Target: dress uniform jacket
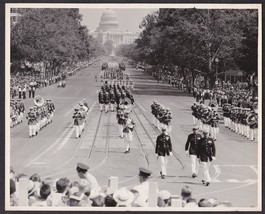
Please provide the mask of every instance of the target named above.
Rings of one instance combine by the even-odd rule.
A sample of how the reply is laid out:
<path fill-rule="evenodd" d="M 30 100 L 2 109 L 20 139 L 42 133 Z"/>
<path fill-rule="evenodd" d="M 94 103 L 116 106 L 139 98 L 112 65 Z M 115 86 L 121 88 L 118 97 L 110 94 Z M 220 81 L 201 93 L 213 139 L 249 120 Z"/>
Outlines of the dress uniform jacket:
<path fill-rule="evenodd" d="M 104 104 L 104 96 L 102 92 L 100 92 L 98 96 L 99 100 L 100 105 L 101 104 Z"/>
<path fill-rule="evenodd" d="M 215 145 L 213 139 L 208 137 L 209 138 L 202 137 L 204 138 L 201 138 L 198 144 L 197 154 L 197 158 L 201 158 L 199 159 L 203 162 L 208 162 L 208 158 L 211 162 L 213 156 L 215 157 L 216 152 Z"/>
<path fill-rule="evenodd" d="M 203 137 L 199 134 L 197 134 L 193 133 L 189 135 L 187 141 L 185 145 L 185 151 L 189 150 L 189 154 L 192 155 L 197 155 L 198 144 L 199 142 L 202 138 Z"/>
<path fill-rule="evenodd" d="M 159 156 L 164 156 L 168 155 L 169 157 L 169 153 L 172 152 L 172 145 L 170 136 L 167 135 L 163 133 L 162 134 L 158 136 L 156 142 L 156 146 L 155 153 Z"/>
<path fill-rule="evenodd" d="M 35 113 L 31 112 L 29 112 L 27 116 L 28 121 L 28 125 L 35 125 L 36 123 L 36 118 Z"/>
<path fill-rule="evenodd" d="M 110 100 L 110 98 L 109 93 L 105 93 L 104 96 L 104 100 L 105 104 L 109 104 Z"/>

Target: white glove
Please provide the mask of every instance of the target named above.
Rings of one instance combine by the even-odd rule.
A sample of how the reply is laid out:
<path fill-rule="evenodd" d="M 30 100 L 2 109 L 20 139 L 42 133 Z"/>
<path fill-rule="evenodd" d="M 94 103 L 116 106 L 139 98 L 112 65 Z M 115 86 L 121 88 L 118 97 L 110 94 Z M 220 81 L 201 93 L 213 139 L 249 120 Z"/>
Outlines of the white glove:
<path fill-rule="evenodd" d="M 170 154 L 170 156 L 174 155 L 171 153 L 173 152 L 168 153 Z"/>
<path fill-rule="evenodd" d="M 187 150 L 185 152 L 187 157 L 188 155 L 189 157 L 189 151 Z"/>
<path fill-rule="evenodd" d="M 213 155 L 212 160 L 216 160 L 216 156 L 215 158 Z"/>

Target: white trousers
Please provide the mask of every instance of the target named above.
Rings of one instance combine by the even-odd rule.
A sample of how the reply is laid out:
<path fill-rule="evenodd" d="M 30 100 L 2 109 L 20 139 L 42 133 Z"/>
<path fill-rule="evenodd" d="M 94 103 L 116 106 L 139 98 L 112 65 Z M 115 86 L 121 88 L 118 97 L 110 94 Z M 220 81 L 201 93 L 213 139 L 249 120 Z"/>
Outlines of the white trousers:
<path fill-rule="evenodd" d="M 114 111 L 114 104 L 111 103 L 110 105 L 111 107 L 111 111 Z"/>
<path fill-rule="evenodd" d="M 36 132 L 35 125 L 29 125 L 29 136 L 34 136 Z"/>
<path fill-rule="evenodd" d="M 195 116 L 191 116 L 193 117 L 193 125 L 195 126 L 197 123 L 196 117 Z"/>
<path fill-rule="evenodd" d="M 190 155 L 191 163 L 191 167 L 192 173 L 198 174 L 198 166 L 197 155 Z"/>
<path fill-rule="evenodd" d="M 203 170 L 204 178 L 204 179 L 206 182 L 210 182 L 211 180 L 208 168 L 208 162 L 201 162 Z"/>
<path fill-rule="evenodd" d="M 131 131 L 128 132 L 130 133 L 125 133 L 125 139 L 124 143 L 125 141 L 125 147 L 127 152 L 130 148 L 130 144 L 133 140 L 133 135 Z"/>
<path fill-rule="evenodd" d="M 108 112 L 109 108 L 109 104 L 105 104 L 105 112 Z"/>
<path fill-rule="evenodd" d="M 100 104 L 100 111 L 103 111 L 103 104 Z"/>
<path fill-rule="evenodd" d="M 167 168 L 168 160 L 168 156 L 159 156 L 161 167 L 162 175 L 167 175 Z"/>
<path fill-rule="evenodd" d="M 121 137 L 124 137 L 123 129 L 123 125 L 120 125 L 119 123 L 119 132 Z"/>
<path fill-rule="evenodd" d="M 81 133 L 80 126 L 79 125 L 75 125 L 76 134 L 76 138 L 78 138 Z"/>

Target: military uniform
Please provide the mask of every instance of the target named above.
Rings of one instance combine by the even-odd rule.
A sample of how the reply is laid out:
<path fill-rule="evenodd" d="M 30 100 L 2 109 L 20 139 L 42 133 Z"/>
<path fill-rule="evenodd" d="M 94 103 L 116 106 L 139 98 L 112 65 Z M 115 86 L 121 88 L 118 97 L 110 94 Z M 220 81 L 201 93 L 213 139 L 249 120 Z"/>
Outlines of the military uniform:
<path fill-rule="evenodd" d="M 198 171 L 197 153 L 198 147 L 198 142 L 201 140 L 202 136 L 194 131 L 198 130 L 198 127 L 194 127 L 193 129 L 194 133 L 190 134 L 187 139 L 185 146 L 186 155 L 190 155 L 189 156 L 191 160 L 191 163 L 192 177 L 197 177 Z"/>
<path fill-rule="evenodd" d="M 36 130 L 35 126 L 36 122 L 36 115 L 34 111 L 33 112 L 33 107 L 31 107 L 29 112 L 28 113 L 26 117 L 28 119 L 29 131 L 29 138 L 30 138 L 36 135 Z"/>
<path fill-rule="evenodd" d="M 102 113 L 103 109 L 104 101 L 104 96 L 103 91 L 100 91 L 98 95 L 99 102 L 100 106 L 100 110 Z"/>
<path fill-rule="evenodd" d="M 75 108 L 75 111 L 73 116 L 75 129 L 76 129 L 76 138 L 80 138 L 81 136 L 81 121 L 82 117 L 81 113 L 80 113 L 78 108 Z"/>
<path fill-rule="evenodd" d="M 166 174 L 167 176 L 167 169 L 168 157 L 169 155 L 172 156 L 172 145 L 170 136 L 166 134 L 166 129 L 164 128 L 162 128 L 162 131 L 163 133 L 157 137 L 156 144 L 155 152 L 158 157 L 160 158 L 161 168 L 162 169 L 160 173 L 163 180 L 165 177 Z"/>
<path fill-rule="evenodd" d="M 126 149 L 125 153 L 129 153 L 130 151 L 130 144 L 133 140 L 133 132 L 135 123 L 134 122 L 132 119 L 133 118 L 130 118 L 128 113 L 125 113 L 124 120 L 124 127 L 123 131 L 125 136 L 125 145 Z"/>
<path fill-rule="evenodd" d="M 210 161 L 215 160 L 216 152 L 214 141 L 214 140 L 206 135 L 209 133 L 205 132 L 204 133 L 204 137 L 200 139 L 199 143 L 198 144 L 197 157 L 201 163 L 203 167 L 204 178 L 203 183 L 207 185 L 208 186 L 211 179 L 209 174 L 208 165 L 208 161 Z"/>

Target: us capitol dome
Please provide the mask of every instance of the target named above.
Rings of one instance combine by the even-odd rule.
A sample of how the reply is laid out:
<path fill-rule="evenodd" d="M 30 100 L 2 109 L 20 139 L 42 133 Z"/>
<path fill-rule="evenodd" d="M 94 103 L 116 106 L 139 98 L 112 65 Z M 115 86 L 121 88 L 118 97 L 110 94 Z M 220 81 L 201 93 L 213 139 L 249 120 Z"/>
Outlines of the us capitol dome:
<path fill-rule="evenodd" d="M 111 9 L 106 9 L 102 14 L 102 15 L 100 19 L 99 25 L 96 30 L 92 35 L 96 38 L 98 38 L 101 44 L 105 44 L 108 41 L 112 41 L 114 46 L 116 47 L 117 45 L 124 44 L 129 44 L 133 43 L 136 38 L 138 37 L 138 34 L 127 31 L 123 31 L 119 30 L 119 26 L 118 19 L 117 15 L 115 11 Z"/>

